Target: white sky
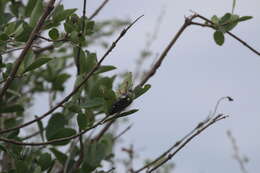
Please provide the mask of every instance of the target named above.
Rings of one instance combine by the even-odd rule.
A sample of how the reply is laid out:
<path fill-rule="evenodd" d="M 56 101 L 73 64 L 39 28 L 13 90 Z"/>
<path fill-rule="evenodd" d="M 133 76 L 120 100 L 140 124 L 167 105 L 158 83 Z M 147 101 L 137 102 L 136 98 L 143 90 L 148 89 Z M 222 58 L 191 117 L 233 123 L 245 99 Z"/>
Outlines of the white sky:
<path fill-rule="evenodd" d="M 229 95 L 234 98 L 235 103 L 223 102 L 220 108 L 221 112 L 229 114 L 230 118 L 216 124 L 189 144 L 184 150 L 179 153 L 173 161 L 177 164 L 176 173 L 200 173 L 239 172 L 239 165 L 232 158 L 232 152 L 231 145 L 226 135 L 226 131 L 230 129 L 237 140 L 241 153 L 249 157 L 250 161 L 245 167 L 252 173 L 260 169 L 259 165 L 260 159 L 259 149 L 260 145 L 259 133 L 260 111 L 260 84 L 259 80 L 260 68 L 260 58 L 236 41 L 227 36 L 224 46 L 220 47 L 215 44 L 212 38 L 212 30 L 193 26 L 186 30 L 169 54 L 153 79 L 149 81 L 153 88 L 144 96 L 137 100 L 133 107 L 141 109 L 130 119 L 134 124 L 133 128 L 125 135 L 125 143 L 133 143 L 142 158 L 154 158 L 164 151 L 189 131 L 200 121 L 204 119 L 213 108 L 218 98 Z M 131 30 L 120 43 L 104 63 L 113 64 L 119 68 L 118 72 L 126 70 L 133 70 L 138 54 L 145 44 L 147 33 L 152 33 L 158 17 L 164 8 L 166 12 L 161 23 L 158 38 L 151 47 L 155 53 L 160 53 L 183 23 L 184 15 L 190 15 L 190 9 L 210 18 L 214 14 L 220 16 L 231 10 L 232 0 L 223 0 L 215 1 L 209 0 L 183 1 L 169 0 L 130 0 L 110 0 L 109 3 L 96 19 L 129 18 L 133 19 L 143 14 L 145 15 Z M 260 41 L 259 34 L 260 27 L 259 0 L 238 0 L 235 12 L 241 15 L 249 15 L 254 16 L 253 20 L 240 24 L 233 32 L 259 50 Z M 63 0 L 66 8 L 82 8 L 84 1 Z M 89 14 L 103 1 L 87 0 Z M 149 63 L 153 62 L 154 55 Z M 138 168 L 140 163 L 135 167 Z"/>

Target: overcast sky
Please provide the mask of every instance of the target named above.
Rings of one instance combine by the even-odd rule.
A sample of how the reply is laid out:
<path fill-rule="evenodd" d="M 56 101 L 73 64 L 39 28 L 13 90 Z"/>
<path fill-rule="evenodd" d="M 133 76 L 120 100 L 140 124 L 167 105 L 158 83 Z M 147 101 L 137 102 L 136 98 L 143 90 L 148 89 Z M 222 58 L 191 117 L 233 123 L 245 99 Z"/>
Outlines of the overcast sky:
<path fill-rule="evenodd" d="M 155 76 L 148 82 L 153 86 L 150 91 L 135 102 L 133 107 L 141 110 L 130 118 L 135 126 L 124 136 L 125 144 L 133 143 L 141 158 L 153 158 L 157 156 L 182 137 L 200 121 L 204 119 L 213 108 L 217 100 L 223 96 L 230 96 L 234 98 L 235 102 L 222 102 L 220 112 L 230 114 L 229 118 L 218 123 L 203 133 L 178 154 L 173 161 L 177 165 L 175 173 L 202 173 L 239 172 L 239 165 L 232 157 L 231 145 L 226 134 L 226 130 L 231 130 L 236 138 L 242 154 L 248 156 L 250 160 L 246 167 L 249 173 L 260 171 L 260 140 L 259 136 L 260 128 L 260 84 L 259 80 L 260 68 L 260 58 L 234 39 L 227 36 L 224 46 L 220 47 L 215 44 L 212 38 L 213 30 L 192 26 L 185 31 L 175 46 L 170 52 Z M 183 23 L 184 17 L 191 14 L 189 10 L 193 10 L 209 18 L 215 14 L 219 16 L 231 11 L 232 0 L 198 0 L 194 1 L 186 0 L 179 1 L 173 0 L 111 0 L 95 20 L 118 18 L 125 19 L 133 19 L 143 14 L 145 15 L 127 34 L 105 62 L 105 64 L 113 64 L 118 67 L 118 72 L 126 70 L 134 70 L 135 64 L 140 51 L 145 45 L 148 33 L 152 33 L 156 25 L 158 16 L 165 10 L 160 26 L 158 37 L 152 45 L 153 53 L 160 53 Z M 242 16 L 247 14 L 255 17 L 251 20 L 238 25 L 233 32 L 260 51 L 260 40 L 259 35 L 260 27 L 259 0 L 238 0 L 235 12 Z M 82 8 L 83 1 L 62 0 L 67 8 Z M 103 1 L 94 0 L 87 0 L 88 15 Z M 153 55 L 148 64 L 154 62 Z M 141 164 L 137 163 L 136 168 Z M 98 55 L 103 54 L 98 51 Z"/>

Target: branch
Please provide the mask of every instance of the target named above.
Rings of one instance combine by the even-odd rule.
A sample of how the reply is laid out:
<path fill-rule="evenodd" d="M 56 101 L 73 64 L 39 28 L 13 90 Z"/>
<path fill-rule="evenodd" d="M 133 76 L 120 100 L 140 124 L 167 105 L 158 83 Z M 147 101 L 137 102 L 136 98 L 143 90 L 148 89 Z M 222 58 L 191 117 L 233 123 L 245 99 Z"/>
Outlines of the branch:
<path fill-rule="evenodd" d="M 179 30 L 168 45 L 167 46 L 161 54 L 158 60 L 157 61 L 147 74 L 144 78 L 140 83 L 139 85 L 140 87 L 144 85 L 156 72 L 159 67 L 161 66 L 162 62 L 165 58 L 170 50 L 176 42 L 185 29 L 190 25 L 193 19 L 197 17 L 197 14 L 195 14 L 189 17 L 185 18 L 185 21 L 181 28 Z"/>
<path fill-rule="evenodd" d="M 151 162 L 139 169 L 135 171 L 132 172 L 137 173 L 138 173 L 145 169 L 146 169 L 154 165 L 160 161 L 160 160 L 165 159 L 165 157 L 170 155 L 169 153 L 175 148 L 179 146 L 180 149 L 176 149 L 176 151 L 179 150 L 187 144 L 191 139 L 195 137 L 204 130 L 216 122 L 227 117 L 222 114 L 217 115 L 217 110 L 222 100 L 226 99 L 229 101 L 233 101 L 233 99 L 231 97 L 227 96 L 226 97 L 222 97 L 219 99 L 218 100 L 214 108 L 214 112 L 208 117 L 203 121 L 198 123 L 196 127 L 179 140 L 174 144 L 167 150 Z M 169 161 L 171 159 L 170 157 Z M 173 157 L 172 155 L 171 157 Z"/>
<path fill-rule="evenodd" d="M 228 117 L 222 114 L 219 114 L 212 119 L 201 126 L 196 126 L 196 132 L 195 130 L 193 134 L 188 133 L 191 134 L 186 138 L 187 135 L 185 135 L 185 137 L 175 143 L 175 144 L 162 154 L 153 161 L 149 163 L 141 168 L 135 171 L 134 172 L 134 173 L 138 173 L 145 169 L 147 169 L 152 166 L 154 165 L 155 165 L 153 168 L 146 172 L 150 173 L 154 171 L 170 160 L 182 149 L 197 136 L 206 129 L 217 122 Z M 175 147 L 176 149 L 174 152 L 170 153 Z M 156 165 L 155 164 L 158 162 L 160 163 Z M 161 162 L 159 161 L 162 160 Z M 179 148 L 176 148 L 177 147 Z"/>
<path fill-rule="evenodd" d="M 94 12 L 89 18 L 89 20 L 92 20 L 97 14 L 98 16 L 98 14 L 104 7 L 109 1 L 110 0 L 104 0 L 103 2 Z"/>
<path fill-rule="evenodd" d="M 87 74 L 86 75 L 84 79 L 79 85 L 75 87 L 71 93 L 69 94 L 61 101 L 55 106 L 51 109 L 42 115 L 35 119 L 23 124 L 13 128 L 5 129 L 0 131 L 0 134 L 6 133 L 12 131 L 23 128 L 44 118 L 53 112 L 58 108 L 60 107 L 66 102 L 75 94 L 76 94 L 78 90 L 82 87 L 100 66 L 101 64 L 104 60 L 112 51 L 116 46 L 119 41 L 134 24 L 142 17 L 143 17 L 143 15 L 139 17 L 126 28 L 122 30 L 122 31 L 118 37 L 111 45 L 108 50 L 107 50 L 99 61 L 91 71 Z"/>
<path fill-rule="evenodd" d="M 242 173 L 246 173 L 248 172 L 245 167 L 244 162 L 240 155 L 238 146 L 237 145 L 236 140 L 232 135 L 231 131 L 227 131 L 227 135 L 232 145 L 234 152 L 234 159 L 238 161 L 236 162 L 238 162 Z"/>
<path fill-rule="evenodd" d="M 44 14 L 43 14 L 38 22 L 30 35 L 28 40 L 26 44 L 24 49 L 22 51 L 15 63 L 14 67 L 13 67 L 11 72 L 7 79 L 7 80 L 4 85 L 0 93 L 0 100 L 1 100 L 6 91 L 9 87 L 14 79 L 19 68 L 25 57 L 27 53 L 31 48 L 34 41 L 37 37 L 37 35 L 41 29 L 44 24 L 45 21 L 49 14 L 50 14 L 54 7 L 55 0 L 50 0 L 48 4 L 46 9 L 45 10 Z"/>
<path fill-rule="evenodd" d="M 259 56 L 260 56 L 260 52 L 255 49 L 249 45 L 249 44 L 238 37 L 234 34 L 228 31 L 226 33 L 238 41 L 253 52 Z M 215 29 L 215 27 L 211 25 L 214 25 L 214 23 L 212 21 L 201 15 L 197 14 L 197 17 L 207 22 L 208 23 L 212 24 L 210 25 L 207 24 L 197 23 L 196 22 L 191 24 L 196 25 L 204 27 L 209 27 Z"/>
<path fill-rule="evenodd" d="M 203 127 L 199 129 L 198 130 L 198 131 L 188 138 L 172 153 L 168 155 L 166 159 L 164 160 L 159 164 L 154 167 L 149 171 L 147 172 L 150 173 L 154 171 L 161 166 L 167 162 L 171 159 L 183 148 L 193 139 L 206 129 L 217 122 L 224 119 L 228 117 L 229 116 L 225 116 L 221 114 L 220 114 L 211 121 L 206 125 Z"/>

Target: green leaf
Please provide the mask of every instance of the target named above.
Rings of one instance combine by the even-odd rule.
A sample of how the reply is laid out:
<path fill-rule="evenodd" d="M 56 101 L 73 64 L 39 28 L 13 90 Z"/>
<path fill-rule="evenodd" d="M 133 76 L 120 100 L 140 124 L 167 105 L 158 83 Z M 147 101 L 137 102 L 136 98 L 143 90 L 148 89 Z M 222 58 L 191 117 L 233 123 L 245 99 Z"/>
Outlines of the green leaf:
<path fill-rule="evenodd" d="M 54 28 L 53 28 L 48 32 L 50 33 L 48 33 L 50 38 L 53 40 L 57 40 L 59 37 L 59 33 L 58 29 Z"/>
<path fill-rule="evenodd" d="M 134 99 L 138 98 L 139 97 L 149 90 L 151 87 L 151 85 L 149 84 L 144 85 L 146 86 L 141 87 L 139 86 L 135 87 L 134 92 L 133 90 L 134 94 Z"/>
<path fill-rule="evenodd" d="M 95 23 L 94 21 L 88 21 L 86 25 L 85 35 L 86 34 L 87 35 L 91 35 L 92 34 L 94 29 Z"/>
<path fill-rule="evenodd" d="M 23 173 L 28 172 L 29 168 L 29 166 L 32 166 L 28 164 L 22 160 L 17 160 L 15 161 L 16 173 Z"/>
<path fill-rule="evenodd" d="M 226 24 L 227 23 L 231 20 L 232 16 L 230 13 L 226 13 L 223 17 L 222 16 L 219 22 L 220 25 Z"/>
<path fill-rule="evenodd" d="M 50 149 L 55 156 L 58 161 L 63 165 L 65 165 L 67 159 L 67 155 L 54 148 L 50 148 Z"/>
<path fill-rule="evenodd" d="M 76 134 L 76 131 L 74 129 L 68 128 L 61 128 L 63 129 L 56 130 L 56 131 L 51 137 L 47 138 L 49 142 L 51 140 L 63 138 L 72 136 Z M 65 145 L 69 143 L 70 141 L 71 140 L 66 140 L 64 141 L 52 143 L 52 145 Z"/>
<path fill-rule="evenodd" d="M 37 123 L 37 125 L 39 129 L 42 141 L 44 141 L 44 136 L 43 132 L 44 132 L 43 124 L 41 120 L 38 120 Z M 35 114 L 35 118 L 38 118 L 37 114 L 36 116 Z"/>
<path fill-rule="evenodd" d="M 39 161 L 38 161 L 40 166 L 41 166 L 42 171 L 43 171 L 49 168 L 52 164 L 52 159 L 50 154 L 48 153 L 42 153 L 40 156 Z"/>
<path fill-rule="evenodd" d="M 85 114 L 81 113 L 79 113 L 77 117 L 77 122 L 80 130 L 82 130 L 86 128 L 87 126 L 87 118 Z"/>
<path fill-rule="evenodd" d="M 1 105 L 0 109 L 0 113 L 10 113 L 19 112 L 23 112 L 24 110 L 23 106 L 18 104 L 13 104 L 15 105 L 11 105 L 5 106 Z"/>
<path fill-rule="evenodd" d="M 74 31 L 74 27 L 73 24 L 67 22 L 65 23 L 64 24 L 64 28 L 67 33 L 72 33 L 70 32 Z"/>
<path fill-rule="evenodd" d="M 226 26 L 225 24 L 223 32 L 231 31 L 238 23 L 239 16 L 238 15 L 234 15 L 234 13 L 231 17 L 230 21 Z"/>
<path fill-rule="evenodd" d="M 239 22 L 240 22 L 252 19 L 254 17 L 250 16 L 243 16 L 239 18 L 238 21 Z"/>
<path fill-rule="evenodd" d="M 64 20 L 75 12 L 77 9 L 69 9 L 65 10 L 60 10 L 56 13 L 55 14 L 53 17 L 54 22 L 60 22 Z"/>
<path fill-rule="evenodd" d="M 1 33 L 0 36 L 0 41 L 6 41 L 10 38 L 9 37 L 7 34 L 3 33 Z"/>
<path fill-rule="evenodd" d="M 217 45 L 221 46 L 222 44 L 223 46 L 224 40 L 224 36 L 223 32 L 219 31 L 215 31 L 214 34 L 214 39 Z"/>
<path fill-rule="evenodd" d="M 34 70 L 49 62 L 49 61 L 53 59 L 51 58 L 41 58 L 37 59 L 30 65 L 25 69 L 24 73 L 26 73 L 26 72 Z"/>
<path fill-rule="evenodd" d="M 34 27 L 39 20 L 41 16 L 42 15 L 44 10 L 43 5 L 43 1 L 41 0 L 37 0 L 37 2 L 34 7 L 30 17 L 30 26 Z"/>
<path fill-rule="evenodd" d="M 68 105 L 67 103 L 65 107 L 68 108 L 69 111 L 75 113 L 81 113 L 82 111 L 81 110 L 81 106 L 75 103 L 68 103 Z"/>
<path fill-rule="evenodd" d="M 66 73 L 62 73 L 62 74 L 57 75 L 52 83 L 52 89 L 55 90 L 64 91 L 65 87 L 64 86 L 65 82 L 70 78 L 70 75 Z"/>
<path fill-rule="evenodd" d="M 101 65 L 95 73 L 96 74 L 102 73 L 114 70 L 117 68 L 115 66 L 107 65 L 103 65 L 102 67 Z"/>
<path fill-rule="evenodd" d="M 31 14 L 34 8 L 32 8 L 36 5 L 37 1 L 38 0 L 29 0 L 25 9 L 25 16 L 27 17 L 31 16 Z"/>
<path fill-rule="evenodd" d="M 218 24 L 220 19 L 215 15 L 213 16 L 212 16 L 211 20 L 214 24 Z"/>
<path fill-rule="evenodd" d="M 24 22 L 22 22 L 13 33 L 12 35 L 16 36 L 15 37 L 15 39 L 16 41 L 25 42 L 27 41 L 33 28 L 31 26 Z"/>
<path fill-rule="evenodd" d="M 133 109 L 128 111 L 127 111 L 120 114 L 119 113 L 119 117 L 122 117 L 127 116 L 133 114 L 138 111 L 140 110 L 136 109 Z"/>
<path fill-rule="evenodd" d="M 99 97 L 98 97 L 91 99 L 86 102 L 88 103 L 83 103 L 80 105 L 82 108 L 89 109 L 96 108 L 104 105 L 104 99 Z"/>
<path fill-rule="evenodd" d="M 49 118 L 48 124 L 46 128 L 46 137 L 49 141 L 51 139 L 53 135 L 57 132 L 57 130 L 64 128 L 64 127 L 67 123 L 67 121 L 62 113 L 55 113 L 55 115 L 54 113 L 50 119 Z"/>

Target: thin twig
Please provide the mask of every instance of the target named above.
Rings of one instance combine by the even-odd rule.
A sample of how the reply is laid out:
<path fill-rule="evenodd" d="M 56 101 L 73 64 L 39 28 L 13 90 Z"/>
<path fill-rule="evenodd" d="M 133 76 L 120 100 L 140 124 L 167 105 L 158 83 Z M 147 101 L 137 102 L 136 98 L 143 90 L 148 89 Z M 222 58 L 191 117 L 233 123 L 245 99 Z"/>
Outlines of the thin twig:
<path fill-rule="evenodd" d="M 244 162 L 240 155 L 239 150 L 239 148 L 236 142 L 236 140 L 232 135 L 231 131 L 228 130 L 227 133 L 227 135 L 232 145 L 232 147 L 234 151 L 234 159 L 237 160 L 238 164 L 239 162 L 240 169 L 242 173 L 246 173 L 248 172 L 245 167 Z"/>
<path fill-rule="evenodd" d="M 50 0 L 45 11 L 36 25 L 33 30 L 29 37 L 28 41 L 26 43 L 25 47 L 22 51 L 18 58 L 15 62 L 14 66 L 3 87 L 0 92 L 0 100 L 1 100 L 6 91 L 9 87 L 14 79 L 19 68 L 25 57 L 27 53 L 31 48 L 35 39 L 37 38 L 37 35 L 40 31 L 46 19 L 53 9 L 54 7 L 55 0 Z"/>
<path fill-rule="evenodd" d="M 218 100 L 215 107 L 214 108 L 214 112 L 212 115 L 212 117 L 209 117 L 205 120 L 197 124 L 197 126 L 183 137 L 179 140 L 163 153 L 151 162 L 145 165 L 141 168 L 135 171 L 132 172 L 137 173 L 138 173 L 144 170 L 145 169 L 149 168 L 159 162 L 160 160 L 165 159 L 170 155 L 169 153 L 174 149 L 177 147 L 184 147 L 183 144 L 186 145 L 185 143 L 186 143 L 185 141 L 189 142 L 189 141 L 200 133 L 205 129 L 216 122 L 227 117 L 222 114 L 217 115 L 217 110 L 221 101 L 224 99 L 229 99 L 227 100 L 232 101 L 234 100 L 230 97 L 228 96 L 226 97 L 222 97 L 219 99 Z M 176 151 L 179 150 L 181 149 L 176 149 Z"/>
<path fill-rule="evenodd" d="M 234 34 L 228 31 L 226 33 L 238 41 L 253 52 L 259 56 L 260 56 L 260 52 L 255 49 L 249 45 L 249 44 L 238 37 Z M 198 25 L 204 27 L 209 27 L 214 29 L 214 26 L 210 26 L 215 24 L 212 21 L 201 15 L 197 14 L 197 17 L 211 24 L 211 25 L 199 23 L 191 23 L 194 25 Z"/>
<path fill-rule="evenodd" d="M 104 0 L 102 4 L 96 9 L 92 15 L 90 15 L 89 20 L 92 20 L 97 14 L 98 16 L 98 14 L 104 7 L 109 1 L 110 0 Z"/>
<path fill-rule="evenodd" d="M 40 48 L 33 50 L 35 54 L 39 54 L 45 51 L 49 50 L 53 50 L 55 48 L 54 44 L 50 44 L 52 45 L 49 45 L 45 47 Z"/>
<path fill-rule="evenodd" d="M 116 136 L 113 138 L 113 142 L 114 141 L 121 137 L 122 136 L 133 127 L 131 126 L 133 125 L 129 125 L 129 126 Z"/>
<path fill-rule="evenodd" d="M 71 93 L 69 94 L 61 101 L 55 106 L 51 109 L 42 115 L 35 119 L 23 124 L 13 128 L 5 129 L 0 131 L 0 134 L 6 133 L 15 130 L 20 129 L 38 121 L 44 118 L 53 112 L 58 108 L 60 107 L 72 97 L 88 80 L 100 66 L 101 64 L 104 60 L 112 51 L 116 46 L 119 41 L 134 24 L 142 17 L 143 17 L 143 15 L 139 17 L 127 27 L 124 29 L 122 31 L 116 40 L 111 44 L 110 48 L 106 51 L 102 57 L 92 70 L 87 74 L 86 75 L 84 79 L 79 85 L 75 87 Z M 84 132 L 83 130 L 82 134 L 83 134 L 87 131 Z"/>
<path fill-rule="evenodd" d="M 79 42 L 78 47 L 77 55 L 76 55 L 75 59 L 77 71 L 77 75 L 80 75 L 81 70 L 80 67 L 80 57 L 82 45 L 81 42 Z M 85 37 L 85 26 L 86 10 L 86 0 L 84 0 L 83 11 L 82 20 L 83 20 L 81 28 L 81 32 L 78 37 L 83 37 L 81 36 Z"/>

